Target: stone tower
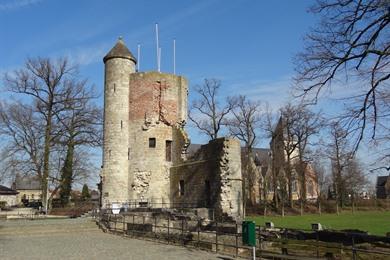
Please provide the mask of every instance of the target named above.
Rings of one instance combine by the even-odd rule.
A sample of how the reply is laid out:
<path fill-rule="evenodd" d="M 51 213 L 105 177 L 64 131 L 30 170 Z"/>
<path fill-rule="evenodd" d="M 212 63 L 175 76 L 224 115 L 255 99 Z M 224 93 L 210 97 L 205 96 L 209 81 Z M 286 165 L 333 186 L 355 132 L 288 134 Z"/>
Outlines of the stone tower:
<path fill-rule="evenodd" d="M 243 211 L 242 204 L 242 183 L 240 147 L 240 142 L 234 139 L 224 138 L 213 140 L 203 146 L 191 156 L 185 153 L 190 142 L 183 128 L 187 119 L 187 107 L 188 85 L 187 80 L 181 76 L 157 72 L 135 72 L 136 60 L 120 38 L 116 44 L 103 59 L 105 65 L 104 110 L 104 136 L 102 182 L 102 208 L 144 207 L 145 206 L 157 208 L 188 206 L 213 208 L 218 216 L 225 216 L 235 219 L 240 219 Z"/>
<path fill-rule="evenodd" d="M 129 82 L 130 74 L 135 72 L 136 59 L 134 57 L 125 45 L 120 37 L 116 44 L 103 59 L 105 66 L 104 103 L 104 132 L 103 155 L 103 164 L 102 179 L 104 184 L 102 188 L 102 203 L 123 202 L 128 201 L 128 178 L 129 164 L 128 160 L 129 126 L 128 122 L 129 114 Z"/>
<path fill-rule="evenodd" d="M 130 186 L 129 195 L 129 199 L 138 201 L 145 200 L 157 206 L 161 206 L 162 203 L 166 204 L 170 202 L 170 170 L 173 165 L 177 164 L 182 160 L 181 155 L 188 141 L 184 132 L 183 128 L 187 118 L 187 82 L 183 77 L 174 75 L 156 72 L 143 72 L 130 74 L 129 119 L 129 182 Z"/>
<path fill-rule="evenodd" d="M 161 208 L 162 202 L 167 206 L 170 202 L 170 167 L 182 161 L 182 153 L 189 142 L 183 128 L 187 118 L 187 97 L 188 93 L 187 80 L 180 76 L 156 72 L 135 72 L 136 61 L 121 39 L 104 58 L 105 68 L 105 94 L 104 117 L 103 180 L 102 201 L 103 205 L 115 203 L 138 202 L 143 201 Z"/>

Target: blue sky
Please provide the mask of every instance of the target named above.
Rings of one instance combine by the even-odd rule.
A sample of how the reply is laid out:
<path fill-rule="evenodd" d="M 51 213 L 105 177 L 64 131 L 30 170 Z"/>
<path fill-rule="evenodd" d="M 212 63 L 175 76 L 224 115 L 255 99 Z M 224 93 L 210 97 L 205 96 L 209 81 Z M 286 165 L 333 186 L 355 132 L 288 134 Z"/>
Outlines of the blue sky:
<path fill-rule="evenodd" d="M 154 25 L 158 21 L 160 30 L 160 43 L 162 50 L 162 71 L 169 73 L 173 72 L 172 57 L 172 41 L 176 38 L 176 73 L 187 77 L 190 85 L 190 101 L 193 97 L 191 89 L 194 85 L 201 83 L 204 78 L 216 78 L 222 81 L 222 96 L 242 94 L 267 102 L 276 110 L 285 102 L 290 99 L 291 79 L 294 73 L 292 61 L 295 54 L 302 49 L 304 36 L 317 20 L 307 10 L 313 2 L 308 0 L 292 1 L 269 1 L 243 0 L 229 1 L 225 0 L 137 1 L 70 0 L 66 1 L 54 0 L 0 0 L 0 73 L 20 67 L 27 57 L 56 57 L 66 55 L 74 62 L 80 64 L 81 75 L 87 78 L 101 93 L 103 89 L 103 57 L 115 43 L 118 36 L 122 36 L 130 49 L 136 57 L 137 44 L 141 44 L 140 71 L 156 70 Z M 190 128 L 192 143 L 201 143 L 207 140 Z M 264 139 L 259 143 L 264 147 L 269 141 Z"/>
<path fill-rule="evenodd" d="M 138 42 L 141 46 L 140 71 L 156 70 L 154 25 L 158 21 L 160 30 L 160 44 L 162 48 L 162 72 L 173 72 L 173 39 L 176 39 L 177 73 L 188 78 L 190 87 L 200 83 L 205 78 L 217 78 L 222 80 L 223 95 L 248 94 L 253 98 L 267 101 L 275 108 L 288 99 L 290 79 L 293 74 L 292 59 L 295 53 L 301 49 L 303 36 L 315 19 L 306 11 L 312 1 L 251 1 L 247 0 L 229 1 L 215 0 L 193 1 L 68 1 L 51 0 L 0 0 L 0 73 L 19 67 L 26 57 L 67 55 L 75 62 L 80 64 L 81 74 L 85 77 L 102 92 L 103 86 L 103 65 L 102 58 L 116 42 L 118 36 L 122 36 L 130 50 L 136 55 Z M 205 142 L 204 138 L 191 131 L 193 142 Z"/>

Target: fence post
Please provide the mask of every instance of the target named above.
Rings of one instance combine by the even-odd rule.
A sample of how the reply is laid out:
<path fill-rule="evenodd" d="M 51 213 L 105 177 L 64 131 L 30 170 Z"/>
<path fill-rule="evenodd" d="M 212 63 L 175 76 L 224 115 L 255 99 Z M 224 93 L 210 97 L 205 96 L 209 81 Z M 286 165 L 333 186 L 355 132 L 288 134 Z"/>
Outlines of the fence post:
<path fill-rule="evenodd" d="M 123 216 L 123 235 L 125 235 L 125 216 Z"/>
<path fill-rule="evenodd" d="M 354 237 L 352 234 L 352 259 L 355 260 L 357 259 L 357 256 L 355 246 Z"/>
<path fill-rule="evenodd" d="M 151 230 L 154 231 L 154 237 L 157 238 L 157 231 L 158 233 L 157 228 L 157 219 L 155 215 L 154 218 L 154 228 Z"/>
<path fill-rule="evenodd" d="M 236 222 L 235 226 L 236 225 L 235 240 L 235 257 L 238 257 L 238 226 L 237 222 Z"/>
<path fill-rule="evenodd" d="M 108 226 L 109 232 L 111 229 L 111 216 L 112 215 L 108 214 Z"/>
<path fill-rule="evenodd" d="M 181 224 L 181 237 L 182 243 L 184 246 L 185 241 L 184 240 L 184 219 L 183 217 Z"/>
<path fill-rule="evenodd" d="M 117 229 L 117 217 L 115 217 L 114 226 L 114 230 L 116 233 Z"/>
<path fill-rule="evenodd" d="M 259 256 L 261 260 L 262 252 L 262 241 L 261 232 L 261 228 L 262 227 L 258 226 L 258 235 L 259 239 L 258 237 L 259 241 Z"/>
<path fill-rule="evenodd" d="M 197 231 L 197 246 L 199 249 L 200 245 L 200 220 L 198 220 Z"/>
<path fill-rule="evenodd" d="M 170 224 L 169 215 L 168 218 L 168 245 L 170 242 Z"/>
<path fill-rule="evenodd" d="M 216 240 L 215 245 L 216 243 L 216 253 L 218 253 L 218 223 L 216 220 L 215 224 L 216 230 Z"/>
<path fill-rule="evenodd" d="M 135 215 L 133 215 L 133 219 L 132 230 L 132 235 L 134 236 L 135 222 Z"/>

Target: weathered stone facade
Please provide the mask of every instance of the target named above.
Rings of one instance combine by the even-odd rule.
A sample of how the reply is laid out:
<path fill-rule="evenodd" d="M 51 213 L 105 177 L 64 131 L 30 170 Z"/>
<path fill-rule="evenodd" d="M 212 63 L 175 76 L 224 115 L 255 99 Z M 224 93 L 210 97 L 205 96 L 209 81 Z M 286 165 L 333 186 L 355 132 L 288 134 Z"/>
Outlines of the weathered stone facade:
<path fill-rule="evenodd" d="M 240 217 L 242 214 L 242 181 L 241 172 L 240 143 L 238 140 L 230 138 L 221 138 L 210 141 L 207 145 L 203 145 L 193 156 L 181 164 L 173 166 L 170 173 L 171 192 L 172 204 L 189 203 L 207 208 L 214 208 L 217 216 L 227 216 Z"/>
<path fill-rule="evenodd" d="M 135 72 L 136 61 L 121 39 L 104 58 L 105 71 L 104 138 L 102 180 L 102 207 L 108 207 L 113 204 L 123 204 L 143 202 L 152 207 L 175 206 L 175 201 L 190 203 L 196 201 L 199 206 L 209 202 L 209 207 L 215 208 L 219 213 L 236 218 L 241 216 L 241 169 L 240 146 L 238 141 L 230 139 L 221 139 L 211 142 L 200 151 L 203 155 L 196 160 L 186 160 L 186 149 L 190 143 L 184 128 L 187 118 L 187 107 L 188 85 L 187 81 L 184 77 L 157 72 Z M 195 190 L 199 182 L 209 180 L 210 190 L 200 189 L 196 196 L 190 196 L 189 190 Z M 175 197 L 180 180 L 188 184 L 188 190 L 179 198 Z M 199 168 L 194 173 L 188 165 L 197 164 Z"/>

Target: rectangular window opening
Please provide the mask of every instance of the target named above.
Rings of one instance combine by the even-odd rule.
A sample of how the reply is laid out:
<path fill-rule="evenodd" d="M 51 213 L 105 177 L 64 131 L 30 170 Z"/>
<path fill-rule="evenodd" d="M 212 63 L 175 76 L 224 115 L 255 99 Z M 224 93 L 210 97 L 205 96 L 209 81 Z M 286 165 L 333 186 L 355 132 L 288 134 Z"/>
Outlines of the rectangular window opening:
<path fill-rule="evenodd" d="M 121 129 L 123 129 L 123 121 L 121 120 L 120 124 L 121 122 Z"/>
<path fill-rule="evenodd" d="M 166 161 L 172 161 L 172 141 L 168 140 L 166 140 Z"/>
<path fill-rule="evenodd" d="M 128 148 L 128 154 L 127 152 L 128 159 L 129 161 L 130 157 L 130 148 Z"/>
<path fill-rule="evenodd" d="M 184 184 L 184 180 L 180 180 L 179 183 L 179 194 L 180 196 L 184 196 L 185 189 Z"/>
<path fill-rule="evenodd" d="M 149 138 L 149 148 L 155 148 L 156 146 L 156 138 Z"/>

